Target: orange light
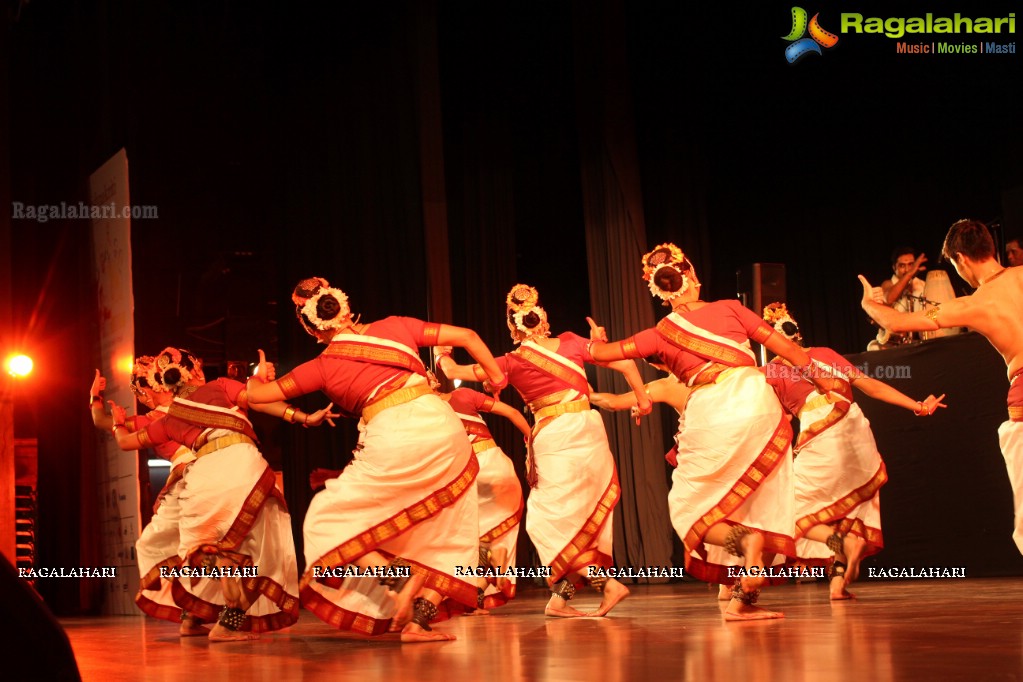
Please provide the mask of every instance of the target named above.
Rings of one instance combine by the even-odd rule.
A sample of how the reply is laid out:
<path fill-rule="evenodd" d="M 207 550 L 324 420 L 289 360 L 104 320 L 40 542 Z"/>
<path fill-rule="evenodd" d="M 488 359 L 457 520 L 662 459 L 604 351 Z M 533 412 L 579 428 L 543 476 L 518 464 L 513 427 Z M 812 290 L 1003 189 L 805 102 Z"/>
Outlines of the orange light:
<path fill-rule="evenodd" d="M 5 363 L 5 369 L 12 377 L 22 378 L 30 374 L 32 371 L 34 364 L 31 358 L 22 354 L 9 356 Z"/>
<path fill-rule="evenodd" d="M 135 361 L 133 356 L 127 355 L 118 360 L 116 367 L 129 376 L 131 376 L 134 370 L 134 365 Z"/>

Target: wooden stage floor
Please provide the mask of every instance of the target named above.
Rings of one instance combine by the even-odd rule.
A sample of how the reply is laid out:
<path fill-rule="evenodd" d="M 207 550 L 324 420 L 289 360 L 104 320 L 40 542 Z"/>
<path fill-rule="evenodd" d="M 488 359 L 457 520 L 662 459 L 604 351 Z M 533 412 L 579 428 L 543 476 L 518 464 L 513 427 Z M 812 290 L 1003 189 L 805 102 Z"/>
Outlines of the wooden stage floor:
<path fill-rule="evenodd" d="M 540 589 L 525 591 L 517 600 L 487 616 L 461 617 L 438 624 L 436 628 L 457 635 L 457 642 L 402 645 L 393 635 L 371 640 L 353 638 L 332 630 L 304 610 L 296 627 L 252 642 L 211 645 L 205 638 L 177 638 L 175 625 L 138 616 L 63 619 L 84 681 L 261 681 L 322 680 L 387 681 L 534 680 L 556 682 L 659 682 L 663 680 L 741 680 L 745 682 L 816 680 L 823 682 L 909 680 L 1023 680 L 1023 578 L 870 581 L 855 585 L 856 601 L 829 603 L 825 583 L 791 584 L 765 590 L 760 604 L 786 612 L 783 620 L 726 624 L 721 617 L 723 606 L 704 583 L 630 587 L 633 594 L 606 618 L 550 619 L 541 615 L 547 592 Z M 597 606 L 595 592 L 581 589 L 573 604 L 583 609 Z"/>

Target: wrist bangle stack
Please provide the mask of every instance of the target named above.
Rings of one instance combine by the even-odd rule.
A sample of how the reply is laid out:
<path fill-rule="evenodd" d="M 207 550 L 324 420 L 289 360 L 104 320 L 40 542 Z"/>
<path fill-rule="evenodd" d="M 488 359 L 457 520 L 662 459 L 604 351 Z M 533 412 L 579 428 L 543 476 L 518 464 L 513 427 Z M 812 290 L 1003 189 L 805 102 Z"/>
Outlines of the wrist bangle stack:
<path fill-rule="evenodd" d="M 289 405 L 285 410 L 282 416 L 283 420 L 291 423 L 295 423 L 295 413 L 297 412 L 297 408 Z"/>
<path fill-rule="evenodd" d="M 126 428 L 124 424 L 122 423 L 119 424 L 115 423 L 112 427 L 111 432 L 116 435 L 116 432 L 118 428 Z"/>
<path fill-rule="evenodd" d="M 917 407 L 914 411 L 915 416 L 923 416 L 929 412 L 922 401 L 917 401 Z"/>

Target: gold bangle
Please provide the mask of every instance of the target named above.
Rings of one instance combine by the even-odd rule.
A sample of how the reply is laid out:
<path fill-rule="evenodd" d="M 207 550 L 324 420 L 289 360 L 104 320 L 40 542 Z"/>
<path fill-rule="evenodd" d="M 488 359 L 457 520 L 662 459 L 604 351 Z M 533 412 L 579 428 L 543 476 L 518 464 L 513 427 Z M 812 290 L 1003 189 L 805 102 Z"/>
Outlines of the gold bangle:
<path fill-rule="evenodd" d="M 297 408 L 289 405 L 285 410 L 283 415 L 283 419 L 288 422 L 295 423 L 294 416 L 297 411 Z"/>
<path fill-rule="evenodd" d="M 940 312 L 940 305 L 935 305 L 927 310 L 926 309 L 925 315 L 928 319 L 937 324 L 937 317 Z"/>
<path fill-rule="evenodd" d="M 479 364 L 474 364 L 472 367 L 472 371 L 476 381 L 481 382 L 487 381 L 489 378 L 487 374 Z"/>
<path fill-rule="evenodd" d="M 116 430 L 119 428 L 126 428 L 124 424 L 120 424 L 113 424 L 112 429 L 111 428 L 112 433 L 116 435 Z"/>

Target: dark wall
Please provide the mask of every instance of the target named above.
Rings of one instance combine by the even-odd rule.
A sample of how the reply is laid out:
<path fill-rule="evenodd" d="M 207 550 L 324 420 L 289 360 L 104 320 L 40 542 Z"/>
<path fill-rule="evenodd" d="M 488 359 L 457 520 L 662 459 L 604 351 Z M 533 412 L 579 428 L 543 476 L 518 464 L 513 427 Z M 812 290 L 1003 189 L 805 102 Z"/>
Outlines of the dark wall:
<path fill-rule="evenodd" d="M 927 418 L 912 417 L 907 410 L 857 395 L 857 400 L 869 420 L 890 478 L 881 493 L 885 550 L 864 563 L 881 567 L 966 567 L 969 578 L 1020 574 L 1023 570 L 1023 560 L 1013 541 L 1013 497 L 998 441 L 998 426 L 1007 419 L 1006 396 L 1009 386 L 1002 357 L 979 334 L 970 333 L 888 350 L 846 356 L 869 376 L 883 380 L 916 400 L 945 393 L 948 407 Z"/>

